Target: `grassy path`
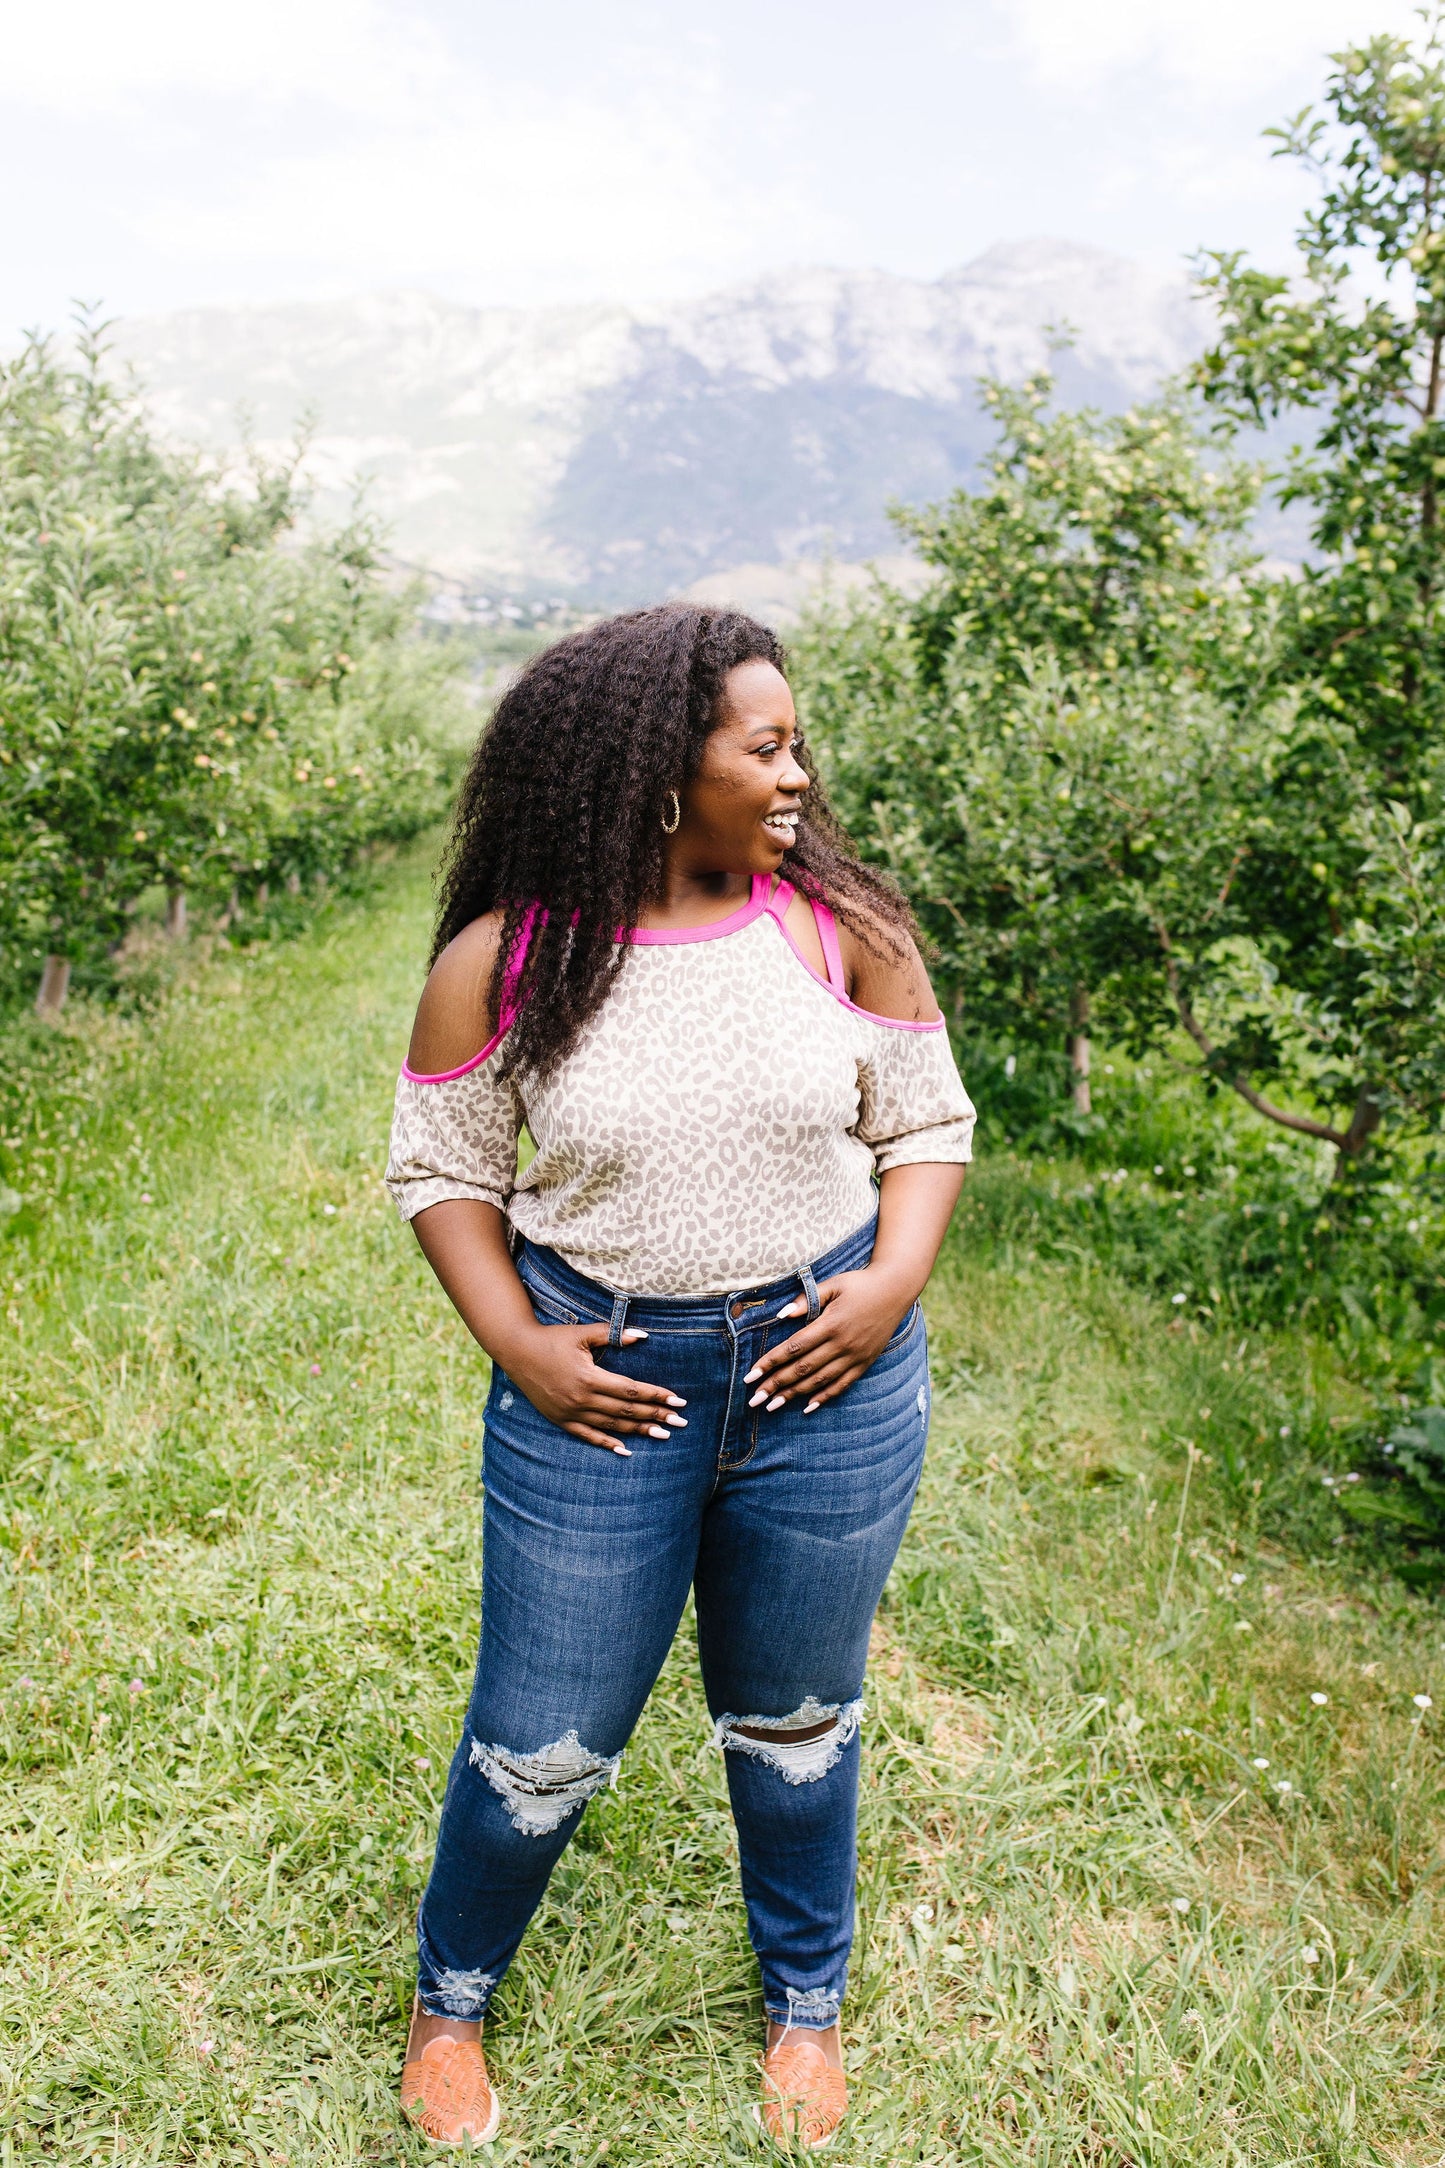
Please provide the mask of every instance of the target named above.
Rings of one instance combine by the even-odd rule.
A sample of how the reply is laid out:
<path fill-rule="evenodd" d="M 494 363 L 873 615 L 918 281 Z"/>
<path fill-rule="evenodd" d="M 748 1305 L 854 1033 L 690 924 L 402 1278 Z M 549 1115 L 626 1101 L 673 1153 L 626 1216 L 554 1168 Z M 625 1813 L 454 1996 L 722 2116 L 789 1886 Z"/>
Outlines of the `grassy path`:
<path fill-rule="evenodd" d="M 150 1030 L 78 1020 L 62 1041 L 10 1037 L 12 1149 L 58 1196 L 41 1226 L 23 1211 L 0 1244 L 0 1423 L 6 1472 L 0 1730 L 3 1782 L 0 2161 L 309 2164 L 420 2159 L 391 2108 L 410 1981 L 410 1925 L 473 1656 L 482 1370 L 378 1190 L 390 1087 L 418 977 L 426 884 L 405 869 L 370 904 L 342 906 L 293 947 L 199 965 Z M 1169 1330 L 1165 1311 L 1089 1272 L 976 1254 L 966 1217 L 931 1301 L 938 1412 L 928 1483 L 879 1628 L 867 1734 L 864 1874 L 850 2044 L 858 2101 L 845 2163 L 1436 2163 L 1445 2147 L 1440 2077 L 1442 1763 L 1428 1694 L 1445 1707 L 1441 1614 L 1350 1567 L 1311 1463 L 1338 1389 L 1301 1346 L 1224 1346 Z M 688 1648 L 680 1644 L 625 1761 L 622 1787 L 593 1806 L 500 2002 L 491 2051 L 508 2110 L 498 2162 L 708 2164 L 758 2157 L 746 2118 L 760 2023 L 723 1791 Z"/>

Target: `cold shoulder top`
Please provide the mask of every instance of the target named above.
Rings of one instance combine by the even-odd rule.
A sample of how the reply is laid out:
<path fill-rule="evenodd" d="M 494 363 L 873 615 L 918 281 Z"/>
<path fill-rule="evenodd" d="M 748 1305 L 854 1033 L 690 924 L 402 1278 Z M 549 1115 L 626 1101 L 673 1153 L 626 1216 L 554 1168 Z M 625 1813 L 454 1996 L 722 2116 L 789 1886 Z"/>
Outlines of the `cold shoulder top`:
<path fill-rule="evenodd" d="M 772 1281 L 825 1252 L 872 1217 L 875 1174 L 906 1163 L 969 1161 L 975 1112 L 959 1078 L 943 1022 L 911 1023 L 875 1016 L 848 1000 L 835 921 L 825 906 L 813 905 L 829 976 L 823 980 L 795 946 L 783 920 L 795 891 L 757 876 L 748 902 L 723 920 L 677 931 L 635 930 L 624 968 L 572 1053 L 546 1081 L 500 1078 L 494 1058 L 510 1023 L 462 1067 L 431 1077 L 404 1066 L 398 1083 L 386 1183 L 404 1219 L 448 1198 L 476 1198 L 499 1207 L 521 1235 L 557 1250 L 575 1269 L 619 1293 L 676 1296 L 725 1293 Z M 519 1176 L 516 1149 L 524 1121 L 537 1149 Z"/>

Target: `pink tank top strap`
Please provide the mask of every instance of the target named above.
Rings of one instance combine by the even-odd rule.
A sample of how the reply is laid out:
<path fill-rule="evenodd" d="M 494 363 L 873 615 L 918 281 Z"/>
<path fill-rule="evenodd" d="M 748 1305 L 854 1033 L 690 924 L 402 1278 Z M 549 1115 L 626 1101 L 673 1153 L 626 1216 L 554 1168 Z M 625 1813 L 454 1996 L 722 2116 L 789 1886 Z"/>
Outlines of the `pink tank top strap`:
<path fill-rule="evenodd" d="M 848 996 L 836 920 L 829 906 L 821 901 L 813 901 L 812 908 L 827 967 L 829 985 L 837 996 L 846 1001 Z"/>
<path fill-rule="evenodd" d="M 539 924 L 545 924 L 547 913 L 534 902 L 526 912 L 514 940 L 502 980 L 499 999 L 498 1036 L 504 1034 L 515 1021 L 518 1010 L 516 995 L 522 977 L 533 935 Z"/>

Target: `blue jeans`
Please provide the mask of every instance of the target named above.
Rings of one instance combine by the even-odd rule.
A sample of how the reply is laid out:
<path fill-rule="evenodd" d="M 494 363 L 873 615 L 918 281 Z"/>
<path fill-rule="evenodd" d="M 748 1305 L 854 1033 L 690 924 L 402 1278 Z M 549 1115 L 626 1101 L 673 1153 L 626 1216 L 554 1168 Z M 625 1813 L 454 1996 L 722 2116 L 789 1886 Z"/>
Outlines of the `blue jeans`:
<path fill-rule="evenodd" d="M 630 1459 L 588 1445 L 548 1422 L 498 1368 L 485 1414 L 483 1588 L 480 1652 L 467 1718 L 449 1775 L 433 1868 L 418 1919 L 420 2004 L 430 2014 L 479 2019 L 513 1955 L 588 1798 L 616 1779 L 623 1750 L 665 1660 L 692 1587 L 703 1682 L 727 1768 L 752 1945 L 760 1962 L 767 2013 L 779 2022 L 825 2029 L 839 2017 L 853 1930 L 861 1698 L 871 1621 L 907 1522 L 923 1459 L 929 1410 L 926 1333 L 917 1303 L 866 1375 L 814 1414 L 749 1408 L 744 1374 L 799 1321 L 776 1322 L 776 1311 L 804 1290 L 816 1315 L 818 1281 L 869 1262 L 872 1222 L 799 1274 L 737 1295 L 690 1298 L 616 1297 L 543 1248 L 526 1246 L 518 1265 L 541 1323 L 612 1321 L 611 1343 L 597 1355 L 612 1370 L 662 1385 L 686 1398 L 687 1426 L 661 1440 L 633 1436 Z M 772 1742 L 766 1734 L 826 1726 L 816 1739 Z M 623 1326 L 645 1328 L 650 1338 L 622 1347 Z"/>

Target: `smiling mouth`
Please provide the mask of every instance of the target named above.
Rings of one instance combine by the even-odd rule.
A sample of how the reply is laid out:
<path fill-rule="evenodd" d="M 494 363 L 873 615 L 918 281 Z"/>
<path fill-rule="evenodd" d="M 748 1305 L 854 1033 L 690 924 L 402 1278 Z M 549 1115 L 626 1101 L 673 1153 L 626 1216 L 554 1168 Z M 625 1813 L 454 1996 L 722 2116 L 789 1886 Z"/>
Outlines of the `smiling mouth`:
<path fill-rule="evenodd" d="M 775 839 L 785 844 L 790 844 L 795 841 L 799 818 L 799 813 L 793 809 L 772 814 L 764 818 L 761 824 Z"/>

